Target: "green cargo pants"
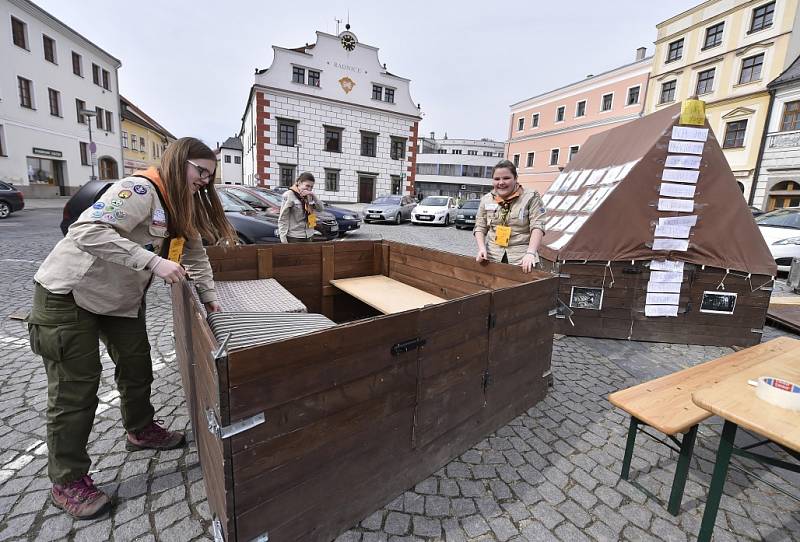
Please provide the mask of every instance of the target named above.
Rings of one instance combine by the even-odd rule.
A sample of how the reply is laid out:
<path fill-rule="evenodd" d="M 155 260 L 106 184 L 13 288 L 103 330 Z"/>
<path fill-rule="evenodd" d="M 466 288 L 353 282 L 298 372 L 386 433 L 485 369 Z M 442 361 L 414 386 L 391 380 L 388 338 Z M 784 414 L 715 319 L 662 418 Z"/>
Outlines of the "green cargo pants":
<path fill-rule="evenodd" d="M 97 395 L 102 369 L 99 351 L 99 340 L 103 341 L 115 366 L 115 379 L 119 393 L 123 425 L 127 431 L 138 431 L 153 421 L 154 409 L 150 402 L 151 384 L 153 380 L 150 347 L 146 331 L 144 303 L 136 318 L 104 316 L 92 313 L 77 306 L 71 294 L 53 294 L 37 283 L 35 287 L 33 306 L 28 322 L 31 350 L 43 358 L 48 381 L 47 430 L 48 455 L 48 473 L 52 482 L 61 484 L 73 481 L 88 473 L 91 462 L 86 448 L 98 403 Z"/>

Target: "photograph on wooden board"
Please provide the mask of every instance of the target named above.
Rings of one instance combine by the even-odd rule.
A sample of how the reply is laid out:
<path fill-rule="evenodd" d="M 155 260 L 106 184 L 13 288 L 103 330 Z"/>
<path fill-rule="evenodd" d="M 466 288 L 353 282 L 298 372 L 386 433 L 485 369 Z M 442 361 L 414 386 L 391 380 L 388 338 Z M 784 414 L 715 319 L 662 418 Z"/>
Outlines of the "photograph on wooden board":
<path fill-rule="evenodd" d="M 570 302 L 570 308 L 574 308 L 596 310 L 600 310 L 602 307 L 603 293 L 603 288 L 583 287 L 579 287 L 573 286 L 571 291 Z"/>
<path fill-rule="evenodd" d="M 706 313 L 723 314 L 733 314 L 736 302 L 737 293 L 728 292 L 704 291 L 701 305 L 700 312 Z"/>

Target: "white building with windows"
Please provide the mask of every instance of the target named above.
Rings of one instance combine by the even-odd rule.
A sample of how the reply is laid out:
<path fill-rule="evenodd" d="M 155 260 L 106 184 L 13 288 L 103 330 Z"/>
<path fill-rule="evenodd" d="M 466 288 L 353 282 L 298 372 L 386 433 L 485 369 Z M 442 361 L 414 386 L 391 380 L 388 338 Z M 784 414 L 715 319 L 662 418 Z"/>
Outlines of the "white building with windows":
<path fill-rule="evenodd" d="M 239 185 L 243 184 L 242 142 L 237 135 L 226 139 L 222 144 L 218 146 L 217 152 L 218 166 L 217 182 L 223 184 L 234 184 Z"/>
<path fill-rule="evenodd" d="M 273 46 L 274 58 L 271 67 L 256 72 L 243 117 L 240 135 L 243 147 L 243 180 L 245 185 L 289 186 L 301 171 L 310 171 L 317 179 L 316 191 L 324 200 L 344 202 L 368 202 L 378 195 L 413 192 L 417 140 L 420 111 L 410 95 L 410 80 L 390 73 L 379 59 L 377 48 L 360 42 L 348 27 L 337 36 L 317 31 L 317 43 L 292 49 Z"/>
<path fill-rule="evenodd" d="M 28 196 L 70 195 L 93 176 L 100 178 L 118 178 L 121 172 L 122 158 L 120 134 L 118 72 L 120 61 L 31 2 L 24 0 L 0 0 L 0 118 L 0 179 L 12 182 Z M 90 110 L 94 115 L 81 115 L 78 110 Z M 95 151 L 90 144 L 90 128 Z"/>
<path fill-rule="evenodd" d="M 467 139 L 450 139 L 446 136 L 442 139 L 437 139 L 432 131 L 429 138 L 419 137 L 415 184 L 417 196 L 443 195 L 469 199 L 478 198 L 492 189 L 491 179 L 493 167 L 504 158 L 504 143 L 486 139 L 475 140 Z"/>

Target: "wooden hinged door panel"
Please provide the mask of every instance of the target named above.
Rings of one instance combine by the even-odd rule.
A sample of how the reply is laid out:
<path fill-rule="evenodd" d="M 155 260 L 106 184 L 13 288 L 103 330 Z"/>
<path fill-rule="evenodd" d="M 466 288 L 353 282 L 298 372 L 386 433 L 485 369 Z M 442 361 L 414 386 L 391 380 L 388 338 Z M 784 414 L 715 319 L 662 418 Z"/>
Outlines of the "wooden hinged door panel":
<path fill-rule="evenodd" d="M 178 362 L 195 440 L 198 452 L 210 509 L 217 527 L 221 531 L 226 540 L 235 540 L 235 528 L 233 524 L 233 496 L 231 490 L 231 458 L 229 441 L 224 441 L 208 429 L 214 425 L 227 425 L 227 374 L 221 380 L 214 355 L 218 346 L 190 289 L 190 284 L 184 281 L 172 287 L 172 295 L 176 358 Z M 225 371 L 225 360 L 222 359 L 221 370 Z"/>
<path fill-rule="evenodd" d="M 484 382 L 488 356 L 488 318 L 491 296 L 490 291 L 480 293 L 424 308 L 420 311 L 418 336 L 425 342 L 419 349 L 417 406 L 414 430 L 414 446 L 422 447 L 473 417 L 482 410 L 485 403 Z"/>
<path fill-rule="evenodd" d="M 557 278 L 552 278 L 494 291 L 492 297 L 489 336 L 489 355 L 486 391 L 488 408 L 502 418 L 504 409 L 516 414 L 543 397 L 546 391 L 552 350 L 554 317 L 549 314 L 556 305 Z"/>

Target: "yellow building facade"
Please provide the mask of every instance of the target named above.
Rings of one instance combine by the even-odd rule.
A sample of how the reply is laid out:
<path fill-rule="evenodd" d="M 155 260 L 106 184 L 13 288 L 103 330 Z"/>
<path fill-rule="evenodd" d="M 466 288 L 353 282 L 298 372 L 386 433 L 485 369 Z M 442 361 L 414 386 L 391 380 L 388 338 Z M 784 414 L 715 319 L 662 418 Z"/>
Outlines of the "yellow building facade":
<path fill-rule="evenodd" d="M 645 106 L 645 115 L 695 95 L 706 103 L 706 115 L 745 197 L 749 197 L 768 114 L 770 100 L 767 84 L 793 62 L 800 50 L 800 35 L 792 32 L 799 15 L 798 0 L 710 0 L 658 24 L 656 46 Z"/>
<path fill-rule="evenodd" d="M 138 170 L 145 169 L 151 166 L 159 166 L 164 151 L 168 145 L 177 139 L 171 133 L 124 97 L 120 96 L 121 128 L 124 176 L 127 176 Z"/>

